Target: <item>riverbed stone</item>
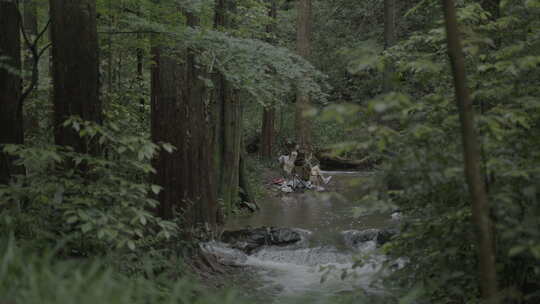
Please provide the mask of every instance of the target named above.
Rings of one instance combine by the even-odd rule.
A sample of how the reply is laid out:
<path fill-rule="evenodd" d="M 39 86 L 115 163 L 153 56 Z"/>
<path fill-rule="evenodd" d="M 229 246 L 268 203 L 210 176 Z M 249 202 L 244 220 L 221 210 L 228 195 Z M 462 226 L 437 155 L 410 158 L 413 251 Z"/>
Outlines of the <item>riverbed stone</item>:
<path fill-rule="evenodd" d="M 380 246 L 388 242 L 398 231 L 395 229 L 367 229 L 365 230 L 351 230 L 343 231 L 342 234 L 346 245 L 353 248 L 358 248 L 360 245 L 369 241 L 373 241 L 379 246 Z"/>
<path fill-rule="evenodd" d="M 246 229 L 231 231 L 225 231 L 222 235 L 222 241 L 231 244 L 232 247 L 243 251 L 249 254 L 263 246 L 283 246 L 293 244 L 302 241 L 308 232 L 291 228 L 261 227 L 260 228 Z"/>
<path fill-rule="evenodd" d="M 199 244 L 201 250 L 206 253 L 210 254 L 216 257 L 219 262 L 224 265 L 233 266 L 240 265 L 244 263 L 247 259 L 247 255 L 243 252 L 237 249 L 233 248 L 228 244 L 223 243 L 219 242 L 212 241 Z"/>

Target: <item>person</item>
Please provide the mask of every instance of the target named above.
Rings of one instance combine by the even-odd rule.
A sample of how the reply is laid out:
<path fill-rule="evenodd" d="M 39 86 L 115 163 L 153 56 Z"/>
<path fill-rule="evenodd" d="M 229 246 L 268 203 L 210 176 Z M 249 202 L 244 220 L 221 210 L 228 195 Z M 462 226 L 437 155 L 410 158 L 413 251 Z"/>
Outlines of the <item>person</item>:
<path fill-rule="evenodd" d="M 286 179 L 287 178 L 291 178 L 294 170 L 296 160 L 298 155 L 298 151 L 293 151 L 288 155 L 281 155 L 279 158 L 279 162 L 285 174 Z"/>
<path fill-rule="evenodd" d="M 315 188 L 316 190 L 321 191 L 325 189 L 320 185 L 324 184 L 328 184 L 332 176 L 324 177 L 319 165 L 319 161 L 311 153 L 306 156 L 305 162 L 305 166 L 308 170 L 309 175 L 308 178 L 310 182 Z"/>
<path fill-rule="evenodd" d="M 321 187 L 321 183 L 326 184 L 324 185 L 328 184 L 332 177 L 333 176 L 329 176 L 326 178 L 324 177 L 320 168 L 318 164 L 312 166 L 310 172 L 310 181 L 312 185 L 316 187 L 316 190 L 321 191 L 325 189 Z"/>
<path fill-rule="evenodd" d="M 295 173 L 297 174 L 298 178 L 304 181 L 308 181 L 309 179 L 310 173 L 310 154 L 306 152 L 307 151 L 300 149 L 302 150 L 298 150 L 298 157 L 296 158 L 295 165 Z"/>

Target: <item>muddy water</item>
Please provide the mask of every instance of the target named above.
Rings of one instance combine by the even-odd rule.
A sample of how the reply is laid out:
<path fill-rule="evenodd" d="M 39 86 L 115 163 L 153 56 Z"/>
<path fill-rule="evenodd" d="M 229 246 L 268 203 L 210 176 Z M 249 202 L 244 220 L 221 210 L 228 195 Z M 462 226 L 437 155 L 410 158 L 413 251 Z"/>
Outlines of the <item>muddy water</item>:
<path fill-rule="evenodd" d="M 358 183 L 372 175 L 368 172 L 325 172 L 333 176 L 329 188 L 335 191 L 318 193 L 311 191 L 303 193 L 283 194 L 276 191 L 274 196 L 261 203 L 261 211 L 254 215 L 233 217 L 227 222 L 226 230 L 234 230 L 251 227 L 268 226 L 298 228 L 310 231 L 306 242 L 286 247 L 267 247 L 249 256 L 240 263 L 253 267 L 257 272 L 256 278 L 260 281 L 257 288 L 248 293 L 259 303 L 335 303 L 348 297 L 353 303 L 375 303 L 373 298 L 388 298 L 388 293 L 377 283 L 382 263 L 385 257 L 376 250 L 374 241 L 367 242 L 355 248 L 346 245 L 342 232 L 349 230 L 362 230 L 370 228 L 385 228 L 396 224 L 388 214 L 378 214 L 359 217 L 355 217 L 353 210 L 361 193 L 356 192 Z M 360 259 L 364 263 L 353 269 L 353 264 Z M 357 295 L 369 295 L 363 299 Z M 379 303 L 391 303 L 383 300 Z"/>
<path fill-rule="evenodd" d="M 306 229 L 313 233 L 310 239 L 311 245 L 318 246 L 330 245 L 342 247 L 341 231 L 353 229 L 382 228 L 391 224 L 391 218 L 387 215 L 372 215 L 355 218 L 353 210 L 358 204 L 358 200 L 362 194 L 356 190 L 357 186 L 363 179 L 370 178 L 373 174 L 369 172 L 350 172 L 328 171 L 323 174 L 333 176 L 328 187 L 333 192 L 321 192 L 307 191 L 303 193 L 285 194 L 274 192 L 275 196 L 261 203 L 261 211 L 253 215 L 233 217 L 227 222 L 226 230 L 233 230 L 248 227 L 273 226 L 278 227 L 292 227 Z"/>

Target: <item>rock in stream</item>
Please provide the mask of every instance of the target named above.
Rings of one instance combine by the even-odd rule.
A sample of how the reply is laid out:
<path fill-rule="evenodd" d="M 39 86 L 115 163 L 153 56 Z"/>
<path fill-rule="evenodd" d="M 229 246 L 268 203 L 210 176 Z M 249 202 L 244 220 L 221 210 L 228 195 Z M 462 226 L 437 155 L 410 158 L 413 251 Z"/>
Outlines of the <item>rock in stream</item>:
<path fill-rule="evenodd" d="M 365 230 L 351 230 L 343 231 L 342 234 L 346 245 L 354 249 L 357 249 L 366 242 L 374 241 L 378 247 L 388 242 L 392 237 L 399 232 L 395 229 L 367 229 Z"/>
<path fill-rule="evenodd" d="M 306 230 L 289 228 L 263 227 L 258 228 L 245 229 L 234 231 L 225 231 L 222 235 L 222 241 L 231 244 L 231 247 L 238 249 L 248 254 L 250 254 L 263 246 L 284 246 L 301 242 L 306 239 L 306 238 L 311 232 Z"/>

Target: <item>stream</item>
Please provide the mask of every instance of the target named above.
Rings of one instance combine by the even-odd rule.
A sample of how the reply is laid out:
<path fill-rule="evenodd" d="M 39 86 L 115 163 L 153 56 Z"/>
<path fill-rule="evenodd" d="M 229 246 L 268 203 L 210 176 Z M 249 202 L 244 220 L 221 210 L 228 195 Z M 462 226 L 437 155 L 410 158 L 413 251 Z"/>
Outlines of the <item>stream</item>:
<path fill-rule="evenodd" d="M 376 214 L 354 217 L 353 208 L 360 195 L 355 189 L 354 183 L 370 176 L 370 172 L 327 172 L 323 174 L 334 176 L 329 186 L 337 192 L 320 192 L 308 191 L 304 193 L 284 194 L 276 192 L 274 196 L 260 203 L 262 209 L 253 215 L 236 216 L 229 219 L 226 225 L 226 230 L 232 231 L 249 228 L 266 227 L 283 227 L 292 228 L 302 235 L 302 241 L 287 246 L 264 246 L 249 254 L 244 254 L 240 250 L 228 247 L 220 243 L 208 244 L 209 250 L 217 252 L 232 259 L 237 264 L 250 267 L 254 272 L 255 287 L 248 292 L 247 296 L 258 303 L 390 303 L 391 293 L 383 288 L 378 279 L 385 273 L 380 268 L 386 257 L 377 251 L 377 239 L 371 240 L 353 241 L 359 231 L 378 231 L 397 226 L 397 221 L 389 214 Z"/>

